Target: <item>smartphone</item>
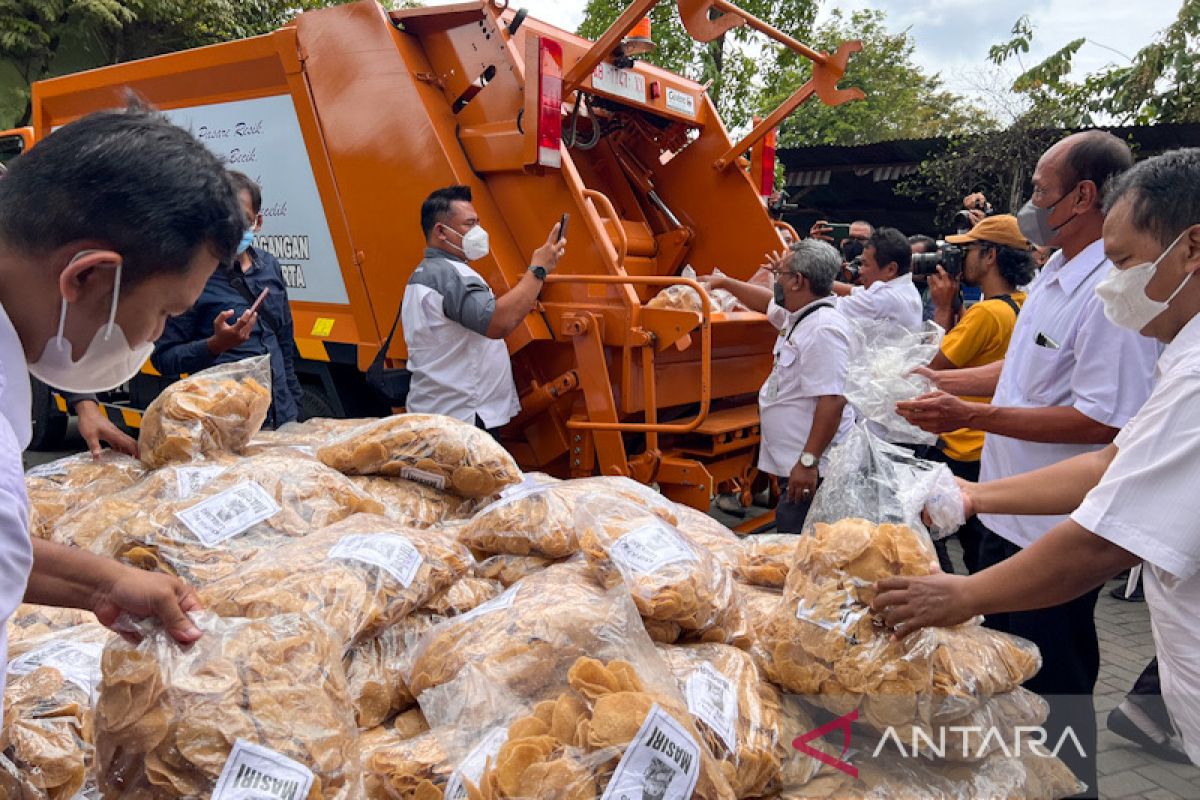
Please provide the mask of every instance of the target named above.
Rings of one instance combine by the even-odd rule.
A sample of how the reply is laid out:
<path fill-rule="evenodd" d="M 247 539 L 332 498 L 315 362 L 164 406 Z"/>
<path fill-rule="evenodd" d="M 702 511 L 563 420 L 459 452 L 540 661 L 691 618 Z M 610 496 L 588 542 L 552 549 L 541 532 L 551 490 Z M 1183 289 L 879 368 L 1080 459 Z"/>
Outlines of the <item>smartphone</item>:
<path fill-rule="evenodd" d="M 836 244 L 850 237 L 850 224 L 836 223 L 828 223 L 828 227 L 831 229 L 828 234 Z"/>
<path fill-rule="evenodd" d="M 570 216 L 569 213 L 565 213 L 561 216 L 559 228 L 559 238 L 560 240 L 565 238 L 568 224 Z"/>
<path fill-rule="evenodd" d="M 250 314 L 256 313 L 270 292 L 270 287 L 265 287 L 248 310 L 247 313 Z"/>

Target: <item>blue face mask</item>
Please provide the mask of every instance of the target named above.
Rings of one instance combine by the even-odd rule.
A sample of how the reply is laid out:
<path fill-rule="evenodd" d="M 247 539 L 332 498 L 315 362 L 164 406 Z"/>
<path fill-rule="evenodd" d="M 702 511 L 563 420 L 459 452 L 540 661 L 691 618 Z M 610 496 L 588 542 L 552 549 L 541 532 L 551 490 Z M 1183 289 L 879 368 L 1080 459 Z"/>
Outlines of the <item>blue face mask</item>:
<path fill-rule="evenodd" d="M 241 255 L 243 253 L 253 244 L 254 232 L 252 228 L 246 230 L 237 248 L 237 255 Z"/>

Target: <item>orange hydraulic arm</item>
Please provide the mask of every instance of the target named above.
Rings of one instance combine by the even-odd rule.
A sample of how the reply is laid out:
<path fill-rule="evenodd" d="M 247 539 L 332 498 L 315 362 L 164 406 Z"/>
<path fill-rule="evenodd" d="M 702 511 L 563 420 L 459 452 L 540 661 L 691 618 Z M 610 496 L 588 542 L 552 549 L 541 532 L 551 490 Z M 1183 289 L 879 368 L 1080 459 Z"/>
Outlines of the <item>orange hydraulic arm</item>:
<path fill-rule="evenodd" d="M 725 169 L 742 153 L 750 149 L 804 102 L 815 94 L 825 105 L 834 106 L 865 97 L 860 88 L 838 89 L 837 84 L 844 74 L 850 55 L 862 49 L 861 41 L 844 42 L 833 54 L 822 54 L 725 0 L 678 0 L 680 17 L 689 34 L 698 42 L 709 42 L 737 27 L 745 25 L 767 36 L 813 62 L 813 77 L 795 92 L 740 141 L 714 162 L 714 168 Z M 641 20 L 658 4 L 659 0 L 635 0 L 564 77 L 564 95 L 580 88 L 589 74 L 604 61 Z"/>

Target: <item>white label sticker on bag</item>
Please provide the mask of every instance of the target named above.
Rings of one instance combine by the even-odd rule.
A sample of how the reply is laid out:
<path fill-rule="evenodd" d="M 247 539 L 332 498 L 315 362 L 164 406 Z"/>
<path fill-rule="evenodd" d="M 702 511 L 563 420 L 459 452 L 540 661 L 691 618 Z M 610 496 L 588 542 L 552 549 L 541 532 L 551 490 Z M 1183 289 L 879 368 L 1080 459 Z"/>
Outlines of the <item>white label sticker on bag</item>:
<path fill-rule="evenodd" d="M 380 533 L 376 534 L 357 534 L 344 536 L 329 552 L 329 557 L 359 561 L 377 566 L 386 571 L 406 589 L 411 585 L 423 560 L 419 551 L 405 537 L 394 534 Z"/>
<path fill-rule="evenodd" d="M 213 547 L 243 532 L 252 526 L 280 512 L 280 507 L 261 485 L 252 481 L 247 481 L 211 497 L 186 509 L 176 512 L 175 516 L 206 546 Z"/>
<path fill-rule="evenodd" d="M 177 495 L 179 499 L 186 499 L 194 494 L 212 480 L 224 472 L 226 468 L 221 466 L 208 466 L 204 467 L 176 467 Z"/>
<path fill-rule="evenodd" d="M 688 544 L 676 531 L 664 522 L 655 522 L 638 528 L 623 535 L 610 547 L 609 555 L 618 565 L 636 573 L 651 573 L 671 564 L 688 561 L 698 561 L 697 557 Z"/>
<path fill-rule="evenodd" d="M 448 483 L 445 476 L 419 469 L 415 467 L 404 467 L 401 471 L 401 477 L 405 479 L 441 490 L 445 489 Z"/>
<path fill-rule="evenodd" d="M 687 678 L 685 690 L 689 711 L 712 729 L 731 752 L 736 752 L 736 724 L 738 716 L 739 701 L 736 685 L 708 664 L 702 664 Z"/>
<path fill-rule="evenodd" d="M 518 585 L 513 585 L 500 595 L 486 602 L 467 612 L 452 618 L 456 622 L 463 622 L 488 613 L 511 608 L 515 600 L 518 589 Z"/>
<path fill-rule="evenodd" d="M 60 459 L 55 461 L 50 462 L 33 467 L 26 472 L 26 477 L 39 478 L 46 478 L 64 475 L 68 473 L 67 463 L 67 459 Z"/>
<path fill-rule="evenodd" d="M 477 744 L 463 759 L 449 780 L 444 794 L 445 800 L 464 800 L 469 796 L 463 780 L 478 785 L 489 758 L 494 759 L 507 739 L 507 728 L 501 727 L 494 729 Z"/>
<path fill-rule="evenodd" d="M 308 797 L 313 781 L 313 772 L 303 765 L 279 753 L 239 738 L 230 753 L 211 796 L 211 800 L 303 800 Z"/>
<path fill-rule="evenodd" d="M 827 631 L 835 631 L 847 636 L 851 627 L 863 616 L 868 612 L 847 589 L 840 591 L 843 599 L 839 609 L 838 614 L 835 618 L 818 616 L 816 604 L 806 605 L 805 599 L 801 598 L 797 604 L 796 613 L 796 619 L 818 626 Z"/>
<path fill-rule="evenodd" d="M 530 475 L 526 474 L 520 483 L 508 486 L 500 492 L 499 498 L 478 511 L 475 517 L 481 517 L 489 512 L 550 488 L 555 485 L 557 481 L 547 482 L 543 479 L 539 480 Z"/>
<path fill-rule="evenodd" d="M 659 706 L 654 704 L 634 739 L 623 755 L 603 795 L 602 800 L 689 800 L 697 783 L 700 767 L 700 749 L 696 742 L 680 724 Z"/>
<path fill-rule="evenodd" d="M 99 684 L 101 677 L 101 658 L 104 646 L 103 642 L 55 641 L 26 653 L 10 662 L 7 669 L 8 674 L 15 676 L 26 675 L 42 667 L 50 667 L 59 671 L 64 679 L 74 684 L 90 695 Z"/>

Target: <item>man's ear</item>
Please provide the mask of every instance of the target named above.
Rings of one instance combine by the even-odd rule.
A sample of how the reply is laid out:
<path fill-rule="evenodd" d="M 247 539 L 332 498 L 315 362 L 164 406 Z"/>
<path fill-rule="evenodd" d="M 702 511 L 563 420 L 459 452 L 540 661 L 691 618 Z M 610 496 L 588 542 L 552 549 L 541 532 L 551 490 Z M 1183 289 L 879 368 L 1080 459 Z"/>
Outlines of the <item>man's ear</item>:
<path fill-rule="evenodd" d="M 1179 245 L 1184 250 L 1185 270 L 1190 273 L 1200 272 L 1200 224 L 1196 224 L 1184 233 Z"/>
<path fill-rule="evenodd" d="M 97 249 L 78 251 L 68 262 L 59 275 L 59 290 L 68 303 L 74 303 L 78 301 L 86 287 L 98 280 L 108 280 L 105 273 L 122 264 L 122 257 L 117 252 L 110 250 Z"/>
<path fill-rule="evenodd" d="M 887 264 L 881 271 L 884 275 L 886 280 L 892 280 L 899 276 L 899 268 L 897 262 L 893 261 Z"/>
<path fill-rule="evenodd" d="M 1082 206 L 1083 210 L 1087 210 L 1100 207 L 1101 201 L 1100 193 L 1098 188 L 1094 182 L 1090 180 L 1083 180 L 1073 191 L 1076 195 L 1076 199 L 1073 205 L 1078 206 Z"/>

